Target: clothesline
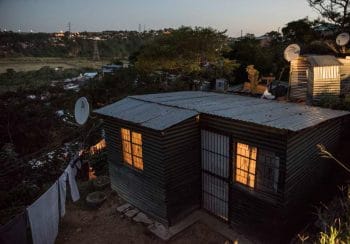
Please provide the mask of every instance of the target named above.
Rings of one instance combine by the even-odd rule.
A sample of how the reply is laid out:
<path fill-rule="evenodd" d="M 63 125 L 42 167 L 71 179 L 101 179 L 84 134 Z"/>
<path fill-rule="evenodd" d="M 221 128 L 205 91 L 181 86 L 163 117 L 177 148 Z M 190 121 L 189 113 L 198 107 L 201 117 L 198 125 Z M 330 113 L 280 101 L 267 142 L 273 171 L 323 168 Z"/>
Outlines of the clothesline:
<path fill-rule="evenodd" d="M 66 185 L 68 181 L 70 187 L 71 197 L 73 202 L 79 200 L 80 196 L 75 177 L 76 177 L 78 169 L 81 169 L 81 159 L 79 155 L 75 155 L 69 162 L 67 167 L 62 174 L 48 190 L 37 199 L 34 203 L 27 207 L 25 211 L 19 214 L 5 225 L 0 227 L 0 243 L 13 243 L 26 244 L 27 243 L 26 229 L 28 225 L 28 221 L 32 234 L 33 244 L 47 244 L 54 243 L 58 233 L 58 229 L 59 219 L 65 215 Z M 24 216 L 27 218 L 21 218 L 18 216 Z"/>

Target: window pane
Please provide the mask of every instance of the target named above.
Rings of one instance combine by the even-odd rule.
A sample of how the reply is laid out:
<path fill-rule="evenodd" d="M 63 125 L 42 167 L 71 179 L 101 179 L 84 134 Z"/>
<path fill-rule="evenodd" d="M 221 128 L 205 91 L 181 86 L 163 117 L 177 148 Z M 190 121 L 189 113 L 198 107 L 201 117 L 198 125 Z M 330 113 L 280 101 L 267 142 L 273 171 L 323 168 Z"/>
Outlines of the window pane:
<path fill-rule="evenodd" d="M 249 161 L 249 159 L 241 156 L 237 155 L 237 168 L 247 171 L 248 171 Z"/>
<path fill-rule="evenodd" d="M 134 144 L 132 145 L 133 151 L 133 155 L 135 156 L 142 157 L 142 146 Z"/>
<path fill-rule="evenodd" d="M 122 140 L 125 140 L 130 141 L 130 130 L 123 128 L 121 130 L 121 134 Z"/>
<path fill-rule="evenodd" d="M 249 157 L 249 146 L 245 144 L 241 143 L 237 143 L 237 154 L 244 156 Z"/>
<path fill-rule="evenodd" d="M 250 145 L 249 149 L 250 147 L 250 158 L 256 160 L 257 156 L 257 148 L 255 147 L 251 147 Z"/>
<path fill-rule="evenodd" d="M 139 169 L 143 170 L 143 162 L 142 158 L 141 158 L 134 156 L 133 157 L 134 163 L 134 167 Z"/>
<path fill-rule="evenodd" d="M 131 143 L 127 141 L 123 141 L 123 152 L 131 153 Z"/>
<path fill-rule="evenodd" d="M 125 153 L 123 153 L 124 157 L 124 161 L 129 164 L 132 165 L 132 158 L 130 153 L 123 152 Z"/>
<path fill-rule="evenodd" d="M 248 174 L 248 181 L 247 179 L 248 183 L 247 185 L 248 185 L 253 188 L 254 188 L 255 179 L 255 175 L 251 174 Z"/>
<path fill-rule="evenodd" d="M 261 169 L 262 174 L 260 178 L 258 187 L 260 187 L 265 190 L 268 190 L 276 192 L 278 187 L 279 175 L 279 162 L 280 160 L 278 156 L 277 157 L 275 152 L 274 152 L 263 149 L 260 149 L 258 157 L 259 165 Z"/>
<path fill-rule="evenodd" d="M 253 174 L 255 174 L 256 170 L 256 160 L 251 159 L 250 161 L 249 168 L 249 172 Z"/>
<path fill-rule="evenodd" d="M 142 145 L 142 137 L 140 133 L 132 132 L 132 142 L 139 145 Z"/>
<path fill-rule="evenodd" d="M 236 181 L 241 183 L 243 184 L 247 184 L 247 179 L 248 173 L 238 169 L 236 171 Z"/>

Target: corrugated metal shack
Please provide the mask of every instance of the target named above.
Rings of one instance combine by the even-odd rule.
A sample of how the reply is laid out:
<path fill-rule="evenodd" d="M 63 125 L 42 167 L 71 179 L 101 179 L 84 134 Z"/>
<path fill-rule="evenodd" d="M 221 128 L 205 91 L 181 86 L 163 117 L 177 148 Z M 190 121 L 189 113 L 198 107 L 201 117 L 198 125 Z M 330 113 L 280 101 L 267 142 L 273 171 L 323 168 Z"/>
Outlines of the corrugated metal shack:
<path fill-rule="evenodd" d="M 320 158 L 316 149 L 316 143 L 322 143 L 330 148 L 337 146 L 343 119 L 350 113 L 289 103 L 285 103 L 242 96 L 203 92 L 175 92 L 147 95 L 131 96 L 95 111 L 105 120 L 106 138 L 109 156 L 110 172 L 112 187 L 125 199 L 164 224 L 173 225 L 195 209 L 202 208 L 228 223 L 260 223 L 267 219 L 272 220 L 284 218 L 301 204 L 305 204 L 305 198 L 309 193 L 317 188 L 317 183 L 326 172 L 326 165 Z"/>
<path fill-rule="evenodd" d="M 340 66 L 343 64 L 337 60 L 334 56 L 326 55 L 318 56 L 314 55 L 307 58 L 309 64 L 308 73 L 308 98 L 312 101 L 317 101 L 323 96 L 331 95 L 336 97 L 340 95 L 340 90 L 341 86 L 340 79 Z"/>
<path fill-rule="evenodd" d="M 324 96 L 332 96 L 337 97 L 342 93 L 347 93 L 342 84 L 346 78 L 344 75 L 347 70 L 345 66 L 343 69 L 343 65 L 348 60 L 344 59 L 337 59 L 336 57 L 329 55 L 305 55 L 291 62 L 290 79 L 290 98 L 294 99 L 307 100 L 310 102 L 317 102 Z"/>
<path fill-rule="evenodd" d="M 342 66 L 340 68 L 341 86 L 341 94 L 350 94 L 350 56 L 347 57 L 342 59 L 338 59 L 342 64 Z"/>
<path fill-rule="evenodd" d="M 300 57 L 296 59 L 291 61 L 290 68 L 290 84 L 289 97 L 293 99 L 304 100 L 306 100 L 307 95 L 308 81 L 307 75 L 308 63 L 306 57 L 300 56 Z"/>

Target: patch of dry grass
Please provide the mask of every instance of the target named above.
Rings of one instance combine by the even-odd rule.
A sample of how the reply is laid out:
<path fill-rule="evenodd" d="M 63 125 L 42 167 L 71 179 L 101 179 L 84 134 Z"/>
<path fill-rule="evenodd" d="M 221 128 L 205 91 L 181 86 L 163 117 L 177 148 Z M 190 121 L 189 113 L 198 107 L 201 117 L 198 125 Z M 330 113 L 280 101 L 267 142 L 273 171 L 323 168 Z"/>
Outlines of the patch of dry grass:
<path fill-rule="evenodd" d="M 44 66 L 48 66 L 52 68 L 61 67 L 65 69 L 70 68 L 90 68 L 95 69 L 100 68 L 102 64 L 106 64 L 109 60 L 94 61 L 90 59 L 84 58 L 65 58 L 53 57 L 55 58 L 49 57 L 19 57 L 17 58 L 0 58 L 0 73 L 5 73 L 7 69 L 14 69 L 16 72 L 21 71 L 25 71 L 38 70 Z"/>

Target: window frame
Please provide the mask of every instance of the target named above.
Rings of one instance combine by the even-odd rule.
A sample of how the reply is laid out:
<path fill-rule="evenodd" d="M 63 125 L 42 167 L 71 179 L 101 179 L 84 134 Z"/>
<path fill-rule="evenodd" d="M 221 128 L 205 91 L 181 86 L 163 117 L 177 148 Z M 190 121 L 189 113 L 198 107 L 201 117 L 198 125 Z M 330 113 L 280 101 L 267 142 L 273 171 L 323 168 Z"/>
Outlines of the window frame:
<path fill-rule="evenodd" d="M 144 169 L 143 154 L 143 144 L 142 133 L 139 132 L 125 127 L 121 127 L 120 130 L 121 145 L 122 159 L 123 164 L 134 169 L 139 171 L 143 171 Z M 140 136 L 140 142 L 135 142 L 133 139 L 133 134 L 139 134 Z M 134 151 L 136 151 L 134 147 L 139 147 L 141 150 L 141 156 L 134 153 Z M 124 145 L 125 141 L 126 142 L 128 143 L 130 148 L 130 152 L 126 151 Z M 124 132 L 124 130 L 128 132 L 128 136 L 129 140 L 124 139 L 123 130 Z M 125 159 L 125 154 L 130 154 L 130 157 L 131 163 L 130 163 L 126 160 Z M 135 164 L 135 158 L 136 158 L 141 161 L 137 164 Z M 140 166 L 136 166 L 134 165 L 139 165 L 140 163 L 141 167 Z"/>
<path fill-rule="evenodd" d="M 258 174 L 261 175 L 260 180 L 259 188 L 265 190 L 263 191 L 267 191 L 277 193 L 279 188 L 280 174 L 281 157 L 275 152 L 268 149 L 261 148 L 258 155 L 257 160 L 259 163 Z M 266 177 L 268 176 L 267 172 L 265 171 L 270 171 L 271 175 L 268 175 L 272 178 Z"/>
<path fill-rule="evenodd" d="M 233 182 L 250 190 L 256 190 L 257 186 L 258 161 L 259 147 L 243 141 L 241 140 L 234 140 L 233 138 L 233 142 L 232 144 L 233 148 L 232 152 L 233 156 L 232 158 L 233 162 L 232 161 L 233 167 L 232 174 L 232 178 L 231 178 Z M 237 169 L 246 172 L 249 176 L 249 174 L 253 175 L 249 171 L 250 164 L 250 160 L 255 160 L 249 157 L 248 159 L 246 156 L 237 153 L 237 151 L 238 143 L 247 145 L 250 147 L 255 147 L 256 149 L 255 169 L 254 176 L 254 185 L 253 187 L 248 184 L 245 184 L 241 182 L 236 180 L 236 177 Z M 241 169 L 237 167 L 237 160 L 238 156 L 246 158 L 249 160 L 248 171 Z"/>

